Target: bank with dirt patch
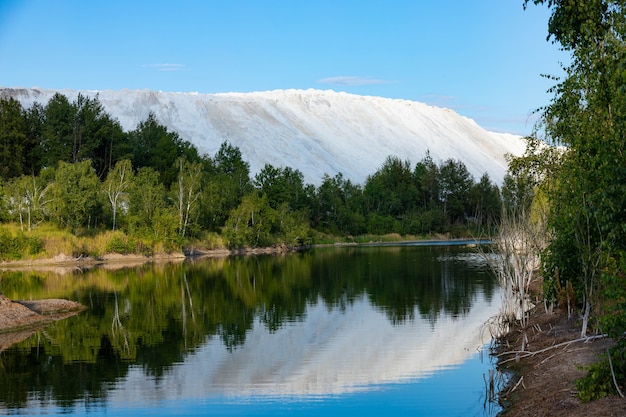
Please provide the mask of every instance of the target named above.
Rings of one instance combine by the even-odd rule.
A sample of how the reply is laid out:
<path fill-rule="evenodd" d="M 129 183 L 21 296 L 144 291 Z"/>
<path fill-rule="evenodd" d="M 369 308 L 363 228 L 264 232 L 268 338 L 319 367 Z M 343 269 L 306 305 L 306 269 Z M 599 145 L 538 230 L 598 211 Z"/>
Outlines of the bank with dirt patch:
<path fill-rule="evenodd" d="M 550 311 L 541 303 L 529 312 L 529 322 L 525 329 L 516 327 L 499 340 L 499 347 L 496 352 L 500 371 L 507 372 L 511 377 L 508 385 L 500 394 L 500 400 L 504 408 L 501 415 L 520 417 L 555 416 L 581 417 L 626 416 L 626 400 L 616 396 L 608 397 L 585 403 L 580 400 L 576 387 L 576 381 L 585 376 L 587 367 L 598 360 L 614 342 L 610 339 L 601 335 L 592 335 L 586 338 L 580 338 L 580 326 L 575 318 L 568 318 L 567 312 L 557 309 Z"/>

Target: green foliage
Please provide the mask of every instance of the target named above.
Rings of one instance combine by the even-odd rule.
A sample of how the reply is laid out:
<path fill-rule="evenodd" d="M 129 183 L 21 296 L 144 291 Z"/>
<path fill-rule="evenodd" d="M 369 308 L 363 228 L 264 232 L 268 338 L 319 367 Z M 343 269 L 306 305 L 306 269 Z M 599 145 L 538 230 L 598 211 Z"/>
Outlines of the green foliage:
<path fill-rule="evenodd" d="M 439 168 L 433 160 L 428 150 L 425 156 L 421 161 L 416 163 L 413 175 L 418 194 L 418 206 L 428 209 L 438 205 L 440 192 L 439 175 Z"/>
<path fill-rule="evenodd" d="M 220 224 L 223 225 L 230 211 L 240 204 L 244 196 L 252 192 L 252 188 L 249 175 L 249 164 L 243 158 L 240 150 L 227 142 L 223 142 L 214 158 L 212 178 L 216 186 L 212 191 L 217 194 L 212 198 L 215 204 Z"/>
<path fill-rule="evenodd" d="M 159 182 L 159 174 L 152 168 L 148 167 L 144 167 L 139 169 L 132 182 L 128 190 L 129 206 L 129 218 L 130 228 L 135 230 L 152 228 L 157 218 L 166 208 L 165 188 L 163 184 Z M 176 221 L 171 227 L 176 228 Z"/>
<path fill-rule="evenodd" d="M 502 207 L 502 200 L 498 186 L 494 184 L 485 172 L 478 183 L 473 184 L 470 189 L 470 208 L 472 216 L 479 230 L 485 227 L 489 228 L 495 225 L 500 218 Z"/>
<path fill-rule="evenodd" d="M 623 69 L 626 58 L 626 1 L 597 1 L 533 0 L 535 4 L 545 4 L 552 10 L 547 33 L 571 55 L 571 63 L 565 69 L 565 76 L 551 90 L 555 97 L 542 111 L 542 127 L 549 141 L 562 146 L 560 154 L 550 163 L 538 146 L 533 149 L 545 165 L 540 178 L 550 209 L 548 219 L 551 241 L 541 260 L 547 277 L 557 285 L 570 280 L 580 297 L 583 321 L 581 333 L 586 333 L 587 323 L 599 319 L 601 330 L 618 339 L 618 346 L 610 353 L 618 383 L 623 386 L 626 364 L 624 357 L 623 336 L 626 329 L 626 316 L 624 288 L 626 241 L 626 144 L 623 139 L 626 128 L 626 77 Z M 613 392 L 612 378 L 607 359 L 589 368 L 589 374 L 579 385 L 582 399 L 587 401 Z"/>
<path fill-rule="evenodd" d="M 365 230 L 364 214 L 362 210 L 363 204 L 363 192 L 361 187 L 344 178 L 340 172 L 334 177 L 324 176 L 322 184 L 318 187 L 315 198 L 312 223 L 314 227 L 322 231 L 334 234 L 347 235 L 355 235 L 362 234 Z"/>
<path fill-rule="evenodd" d="M 11 220 L 20 222 L 23 231 L 25 222 L 29 232 L 32 227 L 45 219 L 47 207 L 51 201 L 50 188 L 42 176 L 37 177 L 33 176 L 20 176 L 9 181 L 5 188 L 6 193 L 5 198 L 5 204 L 9 211 Z"/>
<path fill-rule="evenodd" d="M 471 190 L 474 180 L 464 164 L 461 161 L 449 159 L 443 163 L 439 169 L 440 175 L 440 194 L 444 212 L 452 223 L 461 222 L 472 212 L 469 199 Z"/>
<path fill-rule="evenodd" d="M 178 166 L 176 163 L 179 157 L 183 157 L 192 162 L 198 162 L 200 158 L 196 149 L 189 142 L 182 140 L 176 132 L 171 132 L 164 126 L 158 122 L 155 115 L 151 113 L 146 120 L 140 123 L 134 131 L 130 132 L 129 137 L 129 141 L 132 152 L 133 166 L 137 169 L 144 167 L 150 167 L 159 173 L 160 181 L 167 189 L 176 180 L 178 173 Z"/>
<path fill-rule="evenodd" d="M 54 198 L 52 205 L 53 216 L 59 224 L 67 227 L 75 233 L 84 228 L 93 227 L 98 219 L 102 214 L 99 196 L 101 184 L 92 167 L 90 160 L 73 164 L 60 162 L 55 174 L 55 180 L 52 190 Z"/>
<path fill-rule="evenodd" d="M 108 173 L 102 187 L 108 201 L 108 205 L 111 209 L 112 215 L 112 229 L 116 230 L 117 226 L 118 212 L 126 207 L 128 202 L 128 191 L 133 183 L 134 179 L 134 175 L 130 160 L 119 160 L 116 164 Z"/>
<path fill-rule="evenodd" d="M 191 163 L 181 156 L 177 162 L 179 169 L 177 183 L 172 186 L 173 190 L 174 198 L 176 202 L 178 211 L 178 232 L 181 237 L 185 237 L 189 228 L 193 227 L 197 217 L 198 203 L 199 199 L 202 194 L 202 167 L 200 163 Z"/>
<path fill-rule="evenodd" d="M 622 2 L 608 2 L 605 0 L 581 0 L 577 1 L 557 0 L 533 0 L 534 4 L 547 4 L 553 11 L 548 23 L 548 40 L 551 36 L 567 50 L 576 50 L 604 37 L 606 32 L 611 29 L 610 24 L 605 20 L 610 11 L 610 4 L 615 3 L 619 4 Z M 530 0 L 525 0 L 524 4 L 525 8 Z M 619 14 L 619 6 L 615 12 Z"/>
<path fill-rule="evenodd" d="M 586 368 L 587 373 L 584 377 L 576 381 L 576 386 L 579 398 L 584 402 L 593 401 L 611 395 L 617 394 L 613 377 L 618 383 L 622 391 L 626 385 L 626 342 L 622 340 L 619 344 L 613 347 L 600 357 L 598 361 Z"/>
<path fill-rule="evenodd" d="M 402 161 L 396 157 L 388 157 L 380 169 L 374 174 L 368 177 L 363 192 L 364 198 L 369 212 L 382 216 L 398 217 L 405 213 L 415 206 L 418 194 L 417 188 L 412 173 L 409 161 Z"/>
<path fill-rule="evenodd" d="M 269 205 L 265 197 L 261 197 L 256 194 L 251 194 L 243 198 L 241 204 L 231 212 L 224 229 L 224 235 L 230 246 L 235 248 L 246 247 L 257 247 L 270 246 L 273 242 L 271 238 L 272 234 L 272 228 L 275 221 L 276 213 Z"/>
<path fill-rule="evenodd" d="M 626 334 L 626 296 L 626 251 L 623 251 L 618 254 L 618 259 L 611 259 L 604 271 L 602 275 L 602 281 L 605 299 L 604 302 L 604 313 L 600 318 L 600 325 L 603 331 L 613 338 L 618 340 L 623 338 Z"/>
<path fill-rule="evenodd" d="M 43 251 L 43 244 L 42 239 L 36 236 L 27 235 L 21 232 L 14 236 L 8 229 L 0 226 L 0 261 L 6 261 L 23 259 L 25 254 L 31 255 L 35 255 Z"/>
<path fill-rule="evenodd" d="M 86 160 L 90 160 L 97 176 L 103 178 L 111 167 L 111 162 L 115 163 L 119 157 L 129 156 L 125 138 L 119 123 L 108 115 L 97 97 L 91 98 L 79 94 L 75 101 L 71 102 L 63 95 L 56 93 L 41 112 L 44 120 L 40 129 L 40 139 L 39 166 L 55 167 L 61 161 L 68 163 L 74 163 Z M 38 127 L 39 117 L 38 113 L 33 113 L 29 119 L 31 127 Z"/>
<path fill-rule="evenodd" d="M 273 229 L 274 243 L 278 243 L 293 247 L 311 243 L 311 232 L 308 217 L 304 212 L 291 210 L 287 203 L 284 203 L 276 209 L 275 223 Z"/>
<path fill-rule="evenodd" d="M 266 164 L 262 170 L 254 177 L 254 185 L 262 195 L 267 195 L 269 205 L 276 210 L 280 205 L 285 204 L 292 210 L 303 210 L 308 208 L 309 203 L 303 175 L 299 170 L 295 170 L 289 167 L 283 168 L 275 168 L 270 164 Z"/>
<path fill-rule="evenodd" d="M 137 248 L 137 242 L 129 238 L 122 233 L 116 232 L 110 237 L 108 242 L 106 246 L 106 253 L 130 254 L 135 252 Z"/>
<path fill-rule="evenodd" d="M 40 144 L 43 133 L 45 120 L 44 115 L 44 111 L 42 105 L 34 102 L 33 106 L 26 110 L 24 115 L 25 119 L 25 124 L 23 148 L 22 161 L 23 166 L 22 169 L 23 174 L 35 176 L 39 174 L 42 168 L 42 150 Z"/>
<path fill-rule="evenodd" d="M 7 179 L 22 174 L 22 163 L 23 145 L 26 139 L 24 113 L 21 105 L 16 99 L 0 99 L 0 178 Z"/>

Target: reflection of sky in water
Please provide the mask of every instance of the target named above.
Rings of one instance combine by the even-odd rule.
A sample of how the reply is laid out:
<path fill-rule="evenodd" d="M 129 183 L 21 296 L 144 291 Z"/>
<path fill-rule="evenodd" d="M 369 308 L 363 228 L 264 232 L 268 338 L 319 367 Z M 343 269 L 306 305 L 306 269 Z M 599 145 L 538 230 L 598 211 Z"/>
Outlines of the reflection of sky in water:
<path fill-rule="evenodd" d="M 323 302 L 309 305 L 304 321 L 285 325 L 272 334 L 261 323 L 256 323 L 247 335 L 245 344 L 229 353 L 219 338 L 211 339 L 158 379 L 147 375 L 141 367 L 131 367 L 127 376 L 118 382 L 107 396 L 107 409 L 101 411 L 108 415 L 142 414 L 213 415 L 349 415 L 353 412 L 363 415 L 457 415 L 481 415 L 484 387 L 483 376 L 489 367 L 487 352 L 483 362 L 478 351 L 490 338 L 481 325 L 497 312 L 499 301 L 485 301 L 480 294 L 468 315 L 461 317 L 440 316 L 435 323 L 418 318 L 393 326 L 384 314 L 371 305 L 367 297 L 361 297 L 343 311 L 328 308 Z"/>

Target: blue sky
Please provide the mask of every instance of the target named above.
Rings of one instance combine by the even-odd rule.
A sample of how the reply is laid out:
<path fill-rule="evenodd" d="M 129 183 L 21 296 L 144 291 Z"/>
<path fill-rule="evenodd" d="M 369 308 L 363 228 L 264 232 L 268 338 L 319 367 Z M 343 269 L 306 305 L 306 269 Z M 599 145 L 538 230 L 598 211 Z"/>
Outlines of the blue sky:
<path fill-rule="evenodd" d="M 491 130 L 528 134 L 533 126 L 532 110 L 549 103 L 551 96 L 545 91 L 553 84 L 540 74 L 561 74 L 560 63 L 566 58 L 556 45 L 546 41 L 549 12 L 545 6 L 523 9 L 523 0 L 236 0 L 172 1 L 0 0 L 0 86 L 83 89 L 146 89 L 166 91 L 212 93 L 261 91 L 279 89 L 329 89 L 357 94 L 414 100 L 452 109 Z"/>

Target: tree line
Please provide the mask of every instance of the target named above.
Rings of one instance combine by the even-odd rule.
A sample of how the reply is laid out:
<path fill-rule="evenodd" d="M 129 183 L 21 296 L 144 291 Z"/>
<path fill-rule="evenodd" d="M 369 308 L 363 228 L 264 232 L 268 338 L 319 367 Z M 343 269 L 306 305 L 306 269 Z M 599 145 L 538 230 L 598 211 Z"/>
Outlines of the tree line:
<path fill-rule="evenodd" d="M 392 155 L 362 185 L 353 183 L 341 174 L 323 176 L 320 186 L 305 183 L 303 175 L 297 168 L 267 165 L 253 177 L 238 148 L 224 141 L 215 155 L 201 154 L 195 146 L 164 126 L 151 114 L 132 131 L 124 132 L 117 120 L 107 114 L 97 96 L 92 98 L 80 95 L 73 102 L 58 92 L 44 105 L 37 103 L 26 109 L 14 98 L 0 99 L 0 221 L 19 223 L 21 230 L 28 231 L 45 221 L 78 235 L 92 234 L 105 230 L 120 230 L 127 234 L 180 247 L 188 239 L 204 239 L 208 233 L 218 234 L 229 247 L 308 244 L 320 235 L 351 236 L 374 234 L 425 235 L 450 232 L 454 236 L 477 232 L 495 224 L 499 218 L 503 200 L 499 187 L 485 174 L 476 182 L 462 161 L 450 159 L 437 163 L 428 154 L 415 164 Z"/>

